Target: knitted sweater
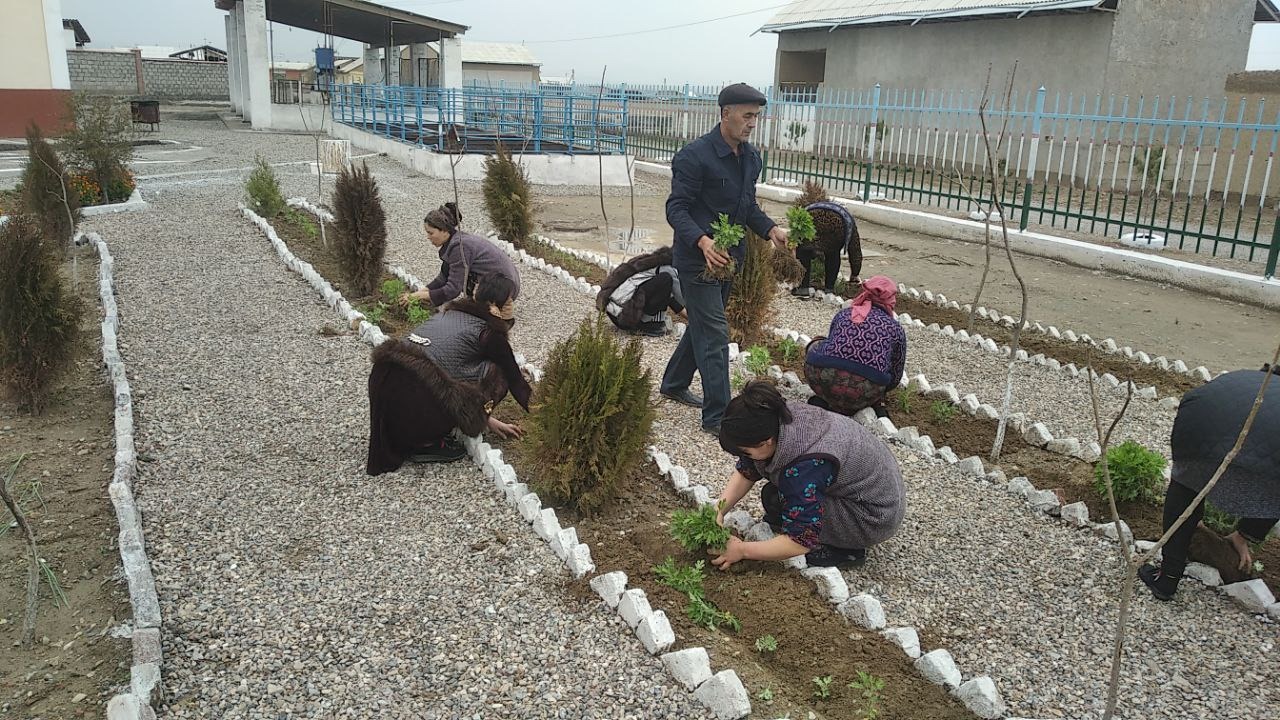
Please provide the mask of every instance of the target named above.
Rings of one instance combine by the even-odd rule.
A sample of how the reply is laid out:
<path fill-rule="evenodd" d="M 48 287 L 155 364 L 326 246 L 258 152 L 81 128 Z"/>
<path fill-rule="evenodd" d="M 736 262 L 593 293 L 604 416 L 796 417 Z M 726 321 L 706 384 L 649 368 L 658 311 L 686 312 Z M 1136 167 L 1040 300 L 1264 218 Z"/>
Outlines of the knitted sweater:
<path fill-rule="evenodd" d="M 874 305 L 863 323 L 854 324 L 849 309 L 841 309 L 832 320 L 827 338 L 815 343 L 808 352 L 806 362 L 816 367 L 830 367 L 849 371 L 879 385 L 892 388 L 898 385 L 903 374 L 906 357 L 906 334 L 892 315 Z"/>

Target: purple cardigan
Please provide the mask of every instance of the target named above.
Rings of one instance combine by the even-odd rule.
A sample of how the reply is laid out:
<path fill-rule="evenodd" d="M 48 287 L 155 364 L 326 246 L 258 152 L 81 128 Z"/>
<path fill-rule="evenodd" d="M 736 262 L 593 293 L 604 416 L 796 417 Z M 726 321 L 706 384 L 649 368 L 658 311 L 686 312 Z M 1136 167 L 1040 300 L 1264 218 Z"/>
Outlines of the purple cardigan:
<path fill-rule="evenodd" d="M 898 386 L 904 371 L 906 356 L 906 338 L 904 330 L 892 316 L 881 308 L 874 306 L 862 324 L 853 324 L 849 309 L 841 309 L 832 320 L 827 338 L 813 344 L 806 357 L 806 362 L 816 367 L 828 367 L 846 370 L 884 387 L 891 388 Z"/>

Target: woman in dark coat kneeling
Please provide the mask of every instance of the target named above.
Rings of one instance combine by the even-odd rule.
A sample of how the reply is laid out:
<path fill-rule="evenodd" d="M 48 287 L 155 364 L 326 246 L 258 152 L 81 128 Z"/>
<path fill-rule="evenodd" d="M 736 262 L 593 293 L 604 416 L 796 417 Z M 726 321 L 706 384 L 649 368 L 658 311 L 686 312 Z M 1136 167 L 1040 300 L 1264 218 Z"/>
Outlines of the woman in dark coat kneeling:
<path fill-rule="evenodd" d="M 867 548 L 893 537 L 904 519 L 906 502 L 905 489 L 897 461 L 885 444 L 852 419 L 808 404 L 786 401 L 772 384 L 755 380 L 729 403 L 719 432 L 722 449 L 739 458 L 736 468 L 721 496 L 718 521 L 743 498 L 760 479 L 768 480 L 760 490 L 766 521 L 783 533 L 767 541 L 746 542 L 731 536 L 724 553 L 712 562 L 722 570 L 743 559 L 780 561 L 805 554 L 808 566 L 849 567 L 864 562 Z"/>
<path fill-rule="evenodd" d="M 479 281 L 474 297 L 455 300 L 403 339 L 386 341 L 372 353 L 373 367 L 369 376 L 370 424 L 367 474 L 376 475 L 398 469 L 405 462 L 451 462 L 466 456 L 465 448 L 449 437 L 455 427 L 472 437 L 488 429 L 504 437 L 520 436 L 522 429 L 491 417 L 492 410 L 509 392 L 527 412 L 531 389 L 518 366 L 508 340 L 508 325 L 497 314 L 510 300 L 514 289 L 511 279 L 490 274 Z"/>

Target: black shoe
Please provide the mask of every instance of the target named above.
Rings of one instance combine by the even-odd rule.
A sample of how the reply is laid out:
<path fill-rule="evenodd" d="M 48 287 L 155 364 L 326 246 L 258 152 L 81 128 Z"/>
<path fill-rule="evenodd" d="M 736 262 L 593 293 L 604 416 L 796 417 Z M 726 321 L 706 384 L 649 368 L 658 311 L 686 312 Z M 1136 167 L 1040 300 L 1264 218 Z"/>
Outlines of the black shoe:
<path fill-rule="evenodd" d="M 670 400 L 695 408 L 700 408 L 704 405 L 702 399 L 686 388 L 681 390 L 669 392 L 665 391 L 660 391 L 660 395 Z"/>
<path fill-rule="evenodd" d="M 719 439 L 721 429 L 721 425 L 717 423 L 718 424 L 706 424 L 702 425 L 702 430 L 707 433 Z"/>
<path fill-rule="evenodd" d="M 653 329 L 643 328 L 635 331 L 635 334 L 646 337 L 664 337 L 667 333 L 666 329 Z"/>
<path fill-rule="evenodd" d="M 803 286 L 798 286 L 791 291 L 791 295 L 803 300 L 808 300 L 811 296 L 812 291 L 811 288 Z"/>
<path fill-rule="evenodd" d="M 873 410 L 877 418 L 888 418 L 889 414 L 886 405 L 880 404 L 872 407 Z"/>
<path fill-rule="evenodd" d="M 457 461 L 467 456 L 467 451 L 458 443 L 447 438 L 431 445 L 417 449 L 409 458 L 410 462 L 419 463 L 448 463 Z"/>
<path fill-rule="evenodd" d="M 811 567 L 830 567 L 845 568 L 858 567 L 864 564 L 866 559 L 866 549 L 845 549 L 837 548 L 824 544 L 816 547 L 808 552 L 805 557 L 807 565 Z"/>
<path fill-rule="evenodd" d="M 1160 569 L 1148 564 L 1143 566 L 1138 570 L 1138 575 L 1149 588 L 1153 596 L 1158 600 L 1167 602 L 1173 600 L 1180 579 L 1167 576 Z"/>

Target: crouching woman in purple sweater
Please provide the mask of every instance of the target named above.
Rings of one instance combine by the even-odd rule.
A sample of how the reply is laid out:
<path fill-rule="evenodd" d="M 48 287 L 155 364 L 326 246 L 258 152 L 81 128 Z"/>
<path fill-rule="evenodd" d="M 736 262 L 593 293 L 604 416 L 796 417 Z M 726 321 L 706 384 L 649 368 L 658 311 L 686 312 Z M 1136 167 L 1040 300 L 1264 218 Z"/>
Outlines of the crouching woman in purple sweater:
<path fill-rule="evenodd" d="M 721 570 L 741 560 L 780 561 L 805 554 L 808 566 L 855 566 L 865 561 L 867 549 L 892 537 L 903 521 L 906 503 L 905 489 L 897 461 L 885 444 L 852 419 L 809 405 L 785 400 L 772 384 L 755 380 L 730 402 L 721 425 L 720 442 L 723 449 L 739 458 L 736 468 L 721 496 L 717 520 L 723 525 L 723 517 L 762 479 L 767 481 L 760 490 L 766 522 L 783 533 L 769 540 L 747 542 L 731 536 L 724 553 L 712 561 Z"/>
<path fill-rule="evenodd" d="M 862 290 L 848 310 L 840 309 L 831 322 L 828 337 L 815 338 L 806 351 L 804 376 L 816 395 L 809 400 L 810 404 L 851 416 L 866 407 L 873 407 L 879 415 L 886 415 L 883 406 L 887 393 L 898 385 L 904 372 L 907 350 L 905 333 L 893 315 L 896 298 L 896 285 L 886 276 L 875 276 L 865 281 Z"/>
<path fill-rule="evenodd" d="M 496 275 L 510 280 L 514 288 L 510 300 L 499 309 L 498 316 L 510 325 L 514 323 L 514 303 L 520 292 L 520 276 L 512 260 L 498 247 L 483 237 L 459 230 L 461 215 L 455 203 L 449 202 L 427 214 L 424 221 L 425 232 L 429 241 L 438 248 L 441 265 L 440 273 L 422 290 L 404 296 L 404 303 L 411 297 L 429 301 L 432 306 L 439 307 L 462 296 L 473 297 L 477 279 L 487 275 Z"/>

